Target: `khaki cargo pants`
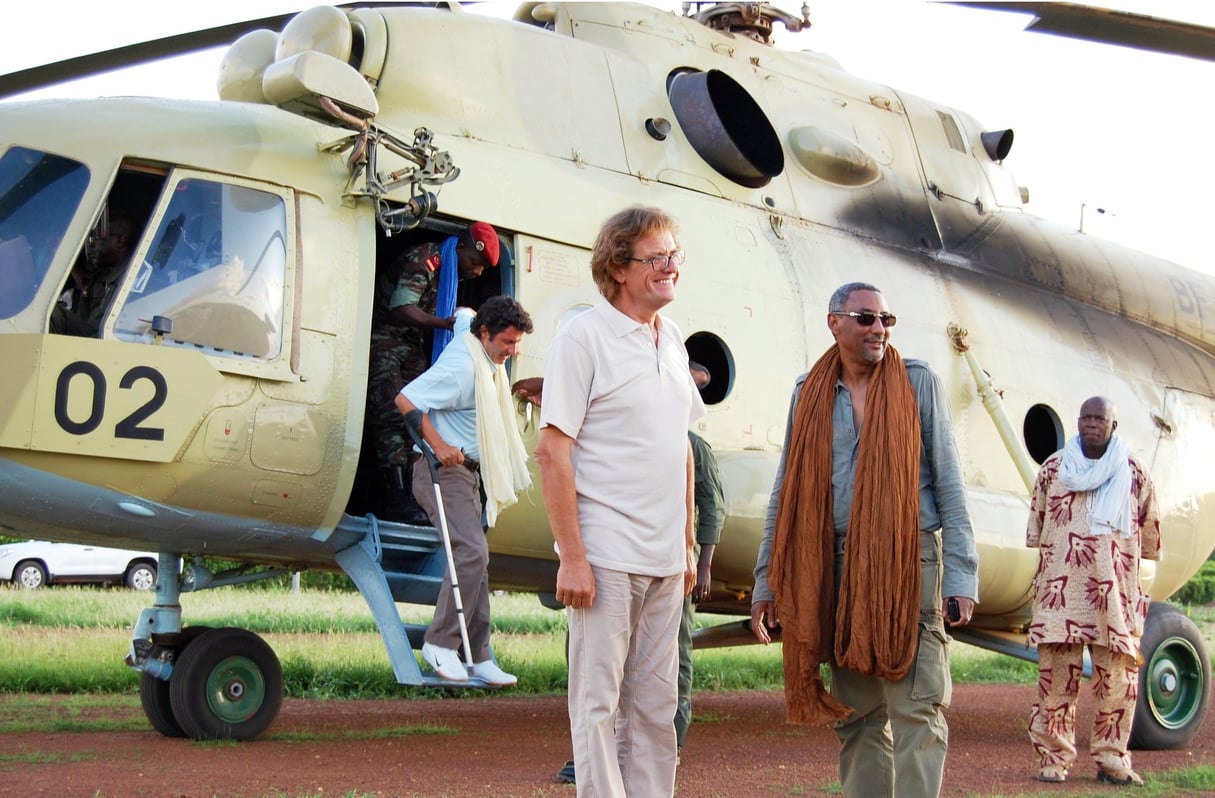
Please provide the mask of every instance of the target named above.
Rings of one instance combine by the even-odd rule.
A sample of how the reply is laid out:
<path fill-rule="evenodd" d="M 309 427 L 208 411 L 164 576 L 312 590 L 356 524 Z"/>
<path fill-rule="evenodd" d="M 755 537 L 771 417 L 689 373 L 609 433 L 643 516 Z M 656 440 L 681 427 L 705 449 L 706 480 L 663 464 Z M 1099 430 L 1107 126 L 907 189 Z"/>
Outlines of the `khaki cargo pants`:
<path fill-rule="evenodd" d="M 895 682 L 831 666 L 831 694 L 853 708 L 853 713 L 835 725 L 835 732 L 841 742 L 840 767 L 843 794 L 849 798 L 932 798 L 939 796 L 948 742 L 948 727 L 942 712 L 951 699 L 952 684 L 949 672 L 948 642 L 941 610 L 941 540 L 938 532 L 921 532 L 921 605 L 918 647 L 912 667 L 905 679 Z M 837 558 L 836 573 L 842 570 L 842 558 Z"/>

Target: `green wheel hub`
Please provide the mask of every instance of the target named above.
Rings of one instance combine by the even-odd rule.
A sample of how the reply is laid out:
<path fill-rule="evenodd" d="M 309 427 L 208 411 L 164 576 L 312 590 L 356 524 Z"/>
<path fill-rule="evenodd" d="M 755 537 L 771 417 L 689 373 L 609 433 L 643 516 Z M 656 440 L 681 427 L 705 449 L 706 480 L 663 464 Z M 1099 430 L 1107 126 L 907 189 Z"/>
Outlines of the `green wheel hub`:
<path fill-rule="evenodd" d="M 209 675 L 206 684 L 207 703 L 216 717 L 228 723 L 240 723 L 255 714 L 265 701 L 266 685 L 262 671 L 254 661 L 242 656 L 231 656 L 219 662 Z"/>
<path fill-rule="evenodd" d="M 1147 698 L 1154 714 L 1162 726 L 1172 729 L 1181 728 L 1192 720 L 1202 704 L 1202 673 L 1200 655 L 1185 638 L 1176 637 L 1164 641 L 1155 651 L 1146 665 L 1148 694 Z"/>

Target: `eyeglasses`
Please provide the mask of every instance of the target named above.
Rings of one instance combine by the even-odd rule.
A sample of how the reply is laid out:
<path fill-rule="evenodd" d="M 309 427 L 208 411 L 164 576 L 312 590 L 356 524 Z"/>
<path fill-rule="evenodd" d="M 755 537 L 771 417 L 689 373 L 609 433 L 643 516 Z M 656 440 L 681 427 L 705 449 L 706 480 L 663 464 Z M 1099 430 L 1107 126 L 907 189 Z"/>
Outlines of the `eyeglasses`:
<path fill-rule="evenodd" d="M 864 327 L 871 327 L 876 321 L 880 319 L 884 327 L 889 328 L 894 326 L 897 322 L 897 318 L 894 314 L 886 313 L 877 313 L 866 311 L 862 312 L 850 311 L 831 311 L 831 315 L 849 316 L 855 319 L 859 326 Z"/>
<path fill-rule="evenodd" d="M 671 263 L 677 266 L 682 265 L 686 257 L 686 253 L 682 250 L 678 250 L 672 253 L 659 255 L 649 258 L 644 258 L 629 257 L 628 260 L 647 264 L 655 271 L 665 271 Z"/>

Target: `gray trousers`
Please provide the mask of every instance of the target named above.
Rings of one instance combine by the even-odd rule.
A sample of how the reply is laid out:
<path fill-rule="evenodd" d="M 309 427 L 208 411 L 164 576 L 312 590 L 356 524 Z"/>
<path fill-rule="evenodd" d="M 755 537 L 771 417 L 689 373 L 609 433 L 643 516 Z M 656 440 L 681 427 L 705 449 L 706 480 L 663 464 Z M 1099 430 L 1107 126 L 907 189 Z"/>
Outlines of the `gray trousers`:
<path fill-rule="evenodd" d="M 467 625 L 473 663 L 490 659 L 490 608 L 488 586 L 489 551 L 485 531 L 481 524 L 482 508 L 479 489 L 479 475 L 462 466 L 439 468 L 439 481 L 460 591 L 461 600 Z M 458 650 L 462 648 L 462 638 L 449 573 L 445 572 L 433 619 L 424 636 L 425 641 L 433 645 Z M 413 469 L 413 492 L 420 506 L 438 529 L 439 517 L 434 488 L 429 469 L 424 459 L 417 457 Z"/>
<path fill-rule="evenodd" d="M 921 605 L 918 646 L 912 668 L 902 680 L 890 681 L 831 666 L 831 694 L 853 708 L 853 712 L 834 726 L 841 743 L 840 764 L 843 794 L 849 798 L 931 798 L 939 797 L 948 743 L 948 728 L 942 709 L 948 706 L 952 692 L 946 632 L 941 611 L 941 545 L 939 534 L 921 532 Z M 837 574 L 843 565 L 837 558 Z"/>

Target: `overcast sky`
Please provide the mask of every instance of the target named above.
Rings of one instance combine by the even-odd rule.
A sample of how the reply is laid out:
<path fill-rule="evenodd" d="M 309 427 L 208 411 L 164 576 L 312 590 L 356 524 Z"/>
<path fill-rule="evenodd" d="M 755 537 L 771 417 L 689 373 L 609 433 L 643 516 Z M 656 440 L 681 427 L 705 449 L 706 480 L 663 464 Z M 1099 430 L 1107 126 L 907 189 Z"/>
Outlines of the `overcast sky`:
<path fill-rule="evenodd" d="M 1084 230 L 1213 274 L 1215 261 L 1209 246 L 1215 165 L 1212 160 L 1210 92 L 1215 83 L 1215 63 L 1088 43 L 1022 31 L 1029 17 L 912 0 L 809 0 L 813 28 L 794 35 L 777 26 L 777 45 L 790 49 L 812 49 L 831 54 L 850 72 L 970 113 L 990 129 L 1014 128 L 1016 140 L 1007 163 L 1030 193 L 1029 211 L 1075 228 L 1086 205 Z M 56 11 L 72 18 L 62 27 L 37 3 L 9 4 L 0 34 L 0 74 L 192 29 L 303 9 L 313 3 L 276 0 L 222 0 L 196 4 L 159 0 L 110 0 Z M 214 98 L 214 79 L 222 49 L 64 85 L 31 96 L 90 96 L 137 94 Z M 1215 3 L 1186 0 L 1103 2 L 1101 5 L 1215 27 Z M 509 17 L 517 3 L 491 2 L 476 9 Z M 777 6 L 797 13 L 801 2 L 776 2 Z M 680 2 L 650 3 L 678 11 Z"/>

